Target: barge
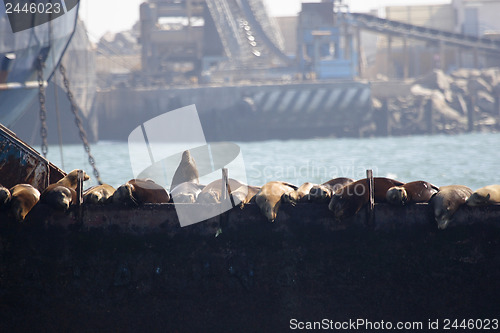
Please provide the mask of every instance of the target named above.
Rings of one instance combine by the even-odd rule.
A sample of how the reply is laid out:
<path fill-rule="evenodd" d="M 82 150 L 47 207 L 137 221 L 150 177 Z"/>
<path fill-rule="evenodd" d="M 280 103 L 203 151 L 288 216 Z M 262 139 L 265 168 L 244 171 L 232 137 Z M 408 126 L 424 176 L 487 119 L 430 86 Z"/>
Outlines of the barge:
<path fill-rule="evenodd" d="M 438 230 L 430 204 L 416 204 L 400 207 L 379 204 L 369 205 L 350 219 L 337 223 L 327 204 L 312 203 L 282 204 L 275 223 L 270 223 L 253 203 L 218 214 L 219 205 L 206 205 L 201 208 L 214 212 L 214 218 L 181 228 L 174 204 L 146 204 L 132 207 L 120 204 L 96 205 L 74 205 L 66 212 L 57 211 L 39 202 L 21 223 L 16 223 L 5 209 L 0 209 L 0 330 L 11 332 L 38 330 L 51 331 L 110 331 L 131 332 L 144 331 L 197 332 L 261 331 L 276 332 L 288 330 L 295 321 L 321 321 L 340 323 L 359 318 L 372 322 L 411 322 L 423 325 L 443 319 L 479 318 L 490 320 L 490 324 L 499 319 L 500 275 L 500 205 L 481 207 L 461 207 L 446 230 Z M 0 164 L 0 181 L 30 182 L 41 190 L 65 174 L 4 129 L 2 154 L 17 157 L 18 169 Z M 43 177 L 29 178 L 37 172 L 11 173 L 26 168 L 25 160 L 39 167 Z"/>
<path fill-rule="evenodd" d="M 438 230 L 429 204 L 418 204 L 401 207 L 375 204 L 372 211 L 367 208 L 342 223 L 336 222 L 326 204 L 300 203 L 295 206 L 283 204 L 275 222 L 269 223 L 254 203 L 234 208 L 205 221 L 181 228 L 174 204 L 147 204 L 135 207 L 120 205 L 74 205 L 65 213 L 39 203 L 30 212 L 23 223 L 15 223 L 7 211 L 0 209 L 0 332 L 49 331 L 95 332 L 100 331 L 136 332 L 141 331 L 192 332 L 279 332 L 291 329 L 296 322 L 343 323 L 360 319 L 364 322 L 404 322 L 421 323 L 420 331 L 431 331 L 430 322 L 443 329 L 444 320 L 480 319 L 492 329 L 498 328 L 500 288 L 500 206 L 462 207 L 446 230 Z M 64 172 L 46 160 L 4 128 L 0 126 L 0 182 L 7 187 L 19 183 L 30 183 L 41 191 L 64 176 Z M 256 100 L 273 107 L 281 92 L 265 91 Z M 327 104 L 339 93 L 325 93 L 318 100 Z M 291 100 L 300 99 L 305 105 L 311 99 L 292 92 L 288 94 Z M 218 205 L 205 205 L 204 209 L 218 212 Z M 370 330 L 365 326 L 356 326 L 359 331 Z"/>
<path fill-rule="evenodd" d="M 403 321 L 422 322 L 426 331 L 428 320 L 466 318 L 498 318 L 498 299 L 500 295 L 500 206 L 480 208 L 461 207 L 449 229 L 437 230 L 429 204 L 398 207 L 375 204 L 373 224 L 367 226 L 365 210 L 341 224 L 336 222 L 325 204 L 283 204 L 275 223 L 267 222 L 255 204 L 233 209 L 209 220 L 183 228 L 179 227 L 173 203 L 130 207 L 120 205 L 82 206 L 83 212 L 74 207 L 64 214 L 40 205 L 31 211 L 24 224 L 5 223 L 5 212 L 0 213 L 0 307 L 1 331 L 25 331 L 34 328 L 52 331 L 164 331 L 175 332 L 288 331 L 292 319 L 318 321 L 325 319 L 341 322 L 362 318 L 371 321 L 399 322 Z"/>

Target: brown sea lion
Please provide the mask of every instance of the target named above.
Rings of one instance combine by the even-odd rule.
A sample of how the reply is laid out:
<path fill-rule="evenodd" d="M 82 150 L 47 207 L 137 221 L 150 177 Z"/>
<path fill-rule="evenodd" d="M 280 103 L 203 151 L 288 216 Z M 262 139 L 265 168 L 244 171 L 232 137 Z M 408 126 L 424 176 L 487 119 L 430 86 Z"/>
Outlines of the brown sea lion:
<path fill-rule="evenodd" d="M 111 202 L 116 203 L 136 204 L 154 203 L 168 203 L 170 200 L 170 196 L 166 190 L 160 185 L 149 179 L 132 179 L 125 184 L 118 187 L 112 196 Z"/>
<path fill-rule="evenodd" d="M 339 177 L 330 180 L 322 184 L 323 185 L 330 187 L 333 191 L 334 192 L 346 185 L 354 182 L 354 180 L 350 178 L 343 177 Z"/>
<path fill-rule="evenodd" d="M 306 202 L 310 201 L 310 194 L 311 188 L 318 185 L 319 184 L 309 183 L 311 182 L 307 182 L 303 184 L 298 188 L 298 189 L 291 192 L 287 193 L 284 194 L 282 200 L 285 203 L 289 203 L 293 205 L 294 205 L 298 202 Z"/>
<path fill-rule="evenodd" d="M 369 202 L 368 179 L 366 178 L 349 184 L 339 189 L 333 194 L 330 202 L 328 208 L 333 211 L 337 220 L 340 220 L 354 216 L 363 206 Z M 405 184 L 396 180 L 380 177 L 374 177 L 374 198 L 376 203 L 386 202 L 386 194 L 388 189 L 394 186 L 400 186 Z"/>
<path fill-rule="evenodd" d="M 75 190 L 69 187 L 55 183 L 50 185 L 43 191 L 41 195 L 40 202 L 46 204 L 54 209 L 66 211 L 72 203 L 75 203 L 77 199 L 77 195 Z"/>
<path fill-rule="evenodd" d="M 192 182 L 198 184 L 199 182 L 199 175 L 195 161 L 188 150 L 185 150 L 182 155 L 181 161 L 174 174 L 171 184 L 170 189 L 174 189 L 178 185 L 185 182 Z"/>
<path fill-rule="evenodd" d="M 405 205 L 411 203 L 425 203 L 429 201 L 432 197 L 432 196 L 438 192 L 439 188 L 426 181 L 413 181 L 400 186 L 391 187 L 386 194 L 386 199 L 388 203 L 395 205 Z"/>
<path fill-rule="evenodd" d="M 55 183 L 57 184 L 65 186 L 74 190 L 76 190 L 77 186 L 77 182 L 78 172 L 80 170 L 74 169 L 76 170 L 73 170 L 64 177 Z M 83 173 L 84 181 L 89 180 L 90 178 L 84 171 Z"/>
<path fill-rule="evenodd" d="M 115 188 L 107 184 L 103 184 L 95 186 L 88 189 L 83 192 L 83 199 L 84 203 L 93 204 L 101 204 L 106 202 L 115 192 Z"/>
<path fill-rule="evenodd" d="M 477 190 L 467 199 L 466 204 L 470 206 L 480 206 L 500 204 L 500 185 L 488 185 Z"/>
<path fill-rule="evenodd" d="M 239 206 L 242 210 L 246 204 L 253 201 L 255 198 L 256 194 L 260 191 L 260 187 L 256 186 L 247 185 L 237 188 L 236 190 L 232 190 L 231 194 L 235 203 L 235 204 L 240 205 Z"/>
<path fill-rule="evenodd" d="M 7 205 L 10 202 L 11 198 L 11 194 L 9 190 L 1 185 L 0 186 L 0 208 Z"/>
<path fill-rule="evenodd" d="M 298 189 L 296 186 L 285 182 L 277 181 L 271 181 L 262 186 L 260 190 L 255 197 L 255 201 L 264 215 L 270 222 L 274 222 L 277 216 L 278 211 L 281 203 L 281 199 L 284 194 L 289 193 L 293 191 Z"/>
<path fill-rule="evenodd" d="M 340 178 L 335 178 L 328 181 L 322 184 L 314 185 L 310 190 L 309 197 L 311 201 L 316 202 L 328 202 L 331 200 L 331 196 L 338 190 L 344 186 L 354 182 L 352 178 L 338 177 Z"/>
<path fill-rule="evenodd" d="M 202 190 L 206 186 L 190 182 L 185 182 L 178 185 L 172 189 L 170 194 L 172 199 L 174 203 L 192 203 L 196 202 L 198 196 Z"/>
<path fill-rule="evenodd" d="M 222 179 L 218 179 L 205 186 L 201 192 L 198 196 L 197 202 L 202 204 L 219 203 L 221 202 L 222 192 Z M 230 192 L 237 189 L 248 185 L 234 179 L 230 178 L 228 180 Z"/>
<path fill-rule="evenodd" d="M 11 211 L 13 215 L 17 221 L 23 221 L 25 217 L 28 213 L 39 200 L 40 198 L 40 193 L 37 189 L 32 186 L 28 184 L 18 184 L 10 189 L 11 197 Z"/>
<path fill-rule="evenodd" d="M 431 202 L 434 212 L 435 219 L 439 229 L 445 229 L 448 225 L 456 211 L 463 205 L 472 194 L 474 192 L 469 188 L 462 185 L 451 185 L 440 187 L 438 193 L 433 196 Z"/>

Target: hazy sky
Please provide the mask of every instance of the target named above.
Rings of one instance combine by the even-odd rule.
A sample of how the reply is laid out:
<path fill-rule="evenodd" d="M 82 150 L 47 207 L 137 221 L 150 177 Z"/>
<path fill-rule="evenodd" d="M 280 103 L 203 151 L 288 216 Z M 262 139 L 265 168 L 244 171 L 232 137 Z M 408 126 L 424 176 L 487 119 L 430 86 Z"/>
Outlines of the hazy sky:
<path fill-rule="evenodd" d="M 80 16 L 86 23 L 91 39 L 97 40 L 107 31 L 115 32 L 129 29 L 139 19 L 139 5 L 145 0 L 81 0 Z M 450 3 L 452 0 L 350 0 L 344 1 L 349 5 L 352 12 L 365 12 L 374 9 L 386 6 L 403 5 L 420 5 Z M 300 6 L 301 2 L 318 2 L 320 1 L 284 0 L 264 0 L 268 10 L 272 16 L 287 16 L 296 15 L 300 10 Z"/>

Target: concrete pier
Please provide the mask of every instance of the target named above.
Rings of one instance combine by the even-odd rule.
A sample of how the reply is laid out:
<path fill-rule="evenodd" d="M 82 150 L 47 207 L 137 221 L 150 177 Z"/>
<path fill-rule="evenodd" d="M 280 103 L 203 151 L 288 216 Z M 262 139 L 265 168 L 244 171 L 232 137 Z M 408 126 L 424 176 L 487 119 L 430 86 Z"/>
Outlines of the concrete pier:
<path fill-rule="evenodd" d="M 196 104 L 206 136 L 209 141 L 231 140 L 235 141 L 318 137 L 323 136 L 358 136 L 361 117 L 371 111 L 371 91 L 368 83 L 352 81 L 313 82 L 315 81 L 298 83 L 269 83 L 226 86 L 208 86 L 132 88 L 127 87 L 107 90 L 98 93 L 95 106 L 99 119 L 99 140 L 127 140 L 129 133 L 142 123 L 159 115 L 186 105 Z"/>

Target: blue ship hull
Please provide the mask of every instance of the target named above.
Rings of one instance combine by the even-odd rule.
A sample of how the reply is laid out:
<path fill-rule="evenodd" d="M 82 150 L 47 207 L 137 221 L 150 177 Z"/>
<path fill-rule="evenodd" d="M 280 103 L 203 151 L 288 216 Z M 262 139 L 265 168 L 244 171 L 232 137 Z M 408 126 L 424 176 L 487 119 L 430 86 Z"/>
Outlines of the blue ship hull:
<path fill-rule="evenodd" d="M 12 126 L 23 114 L 38 93 L 37 68 L 37 60 L 40 55 L 45 59 L 45 67 L 43 71 L 43 78 L 46 84 L 50 79 L 61 60 L 75 30 L 78 14 L 78 6 L 73 7 L 64 14 L 48 22 L 20 32 L 13 32 L 3 2 L 0 2 L 0 123 L 8 127 Z"/>

